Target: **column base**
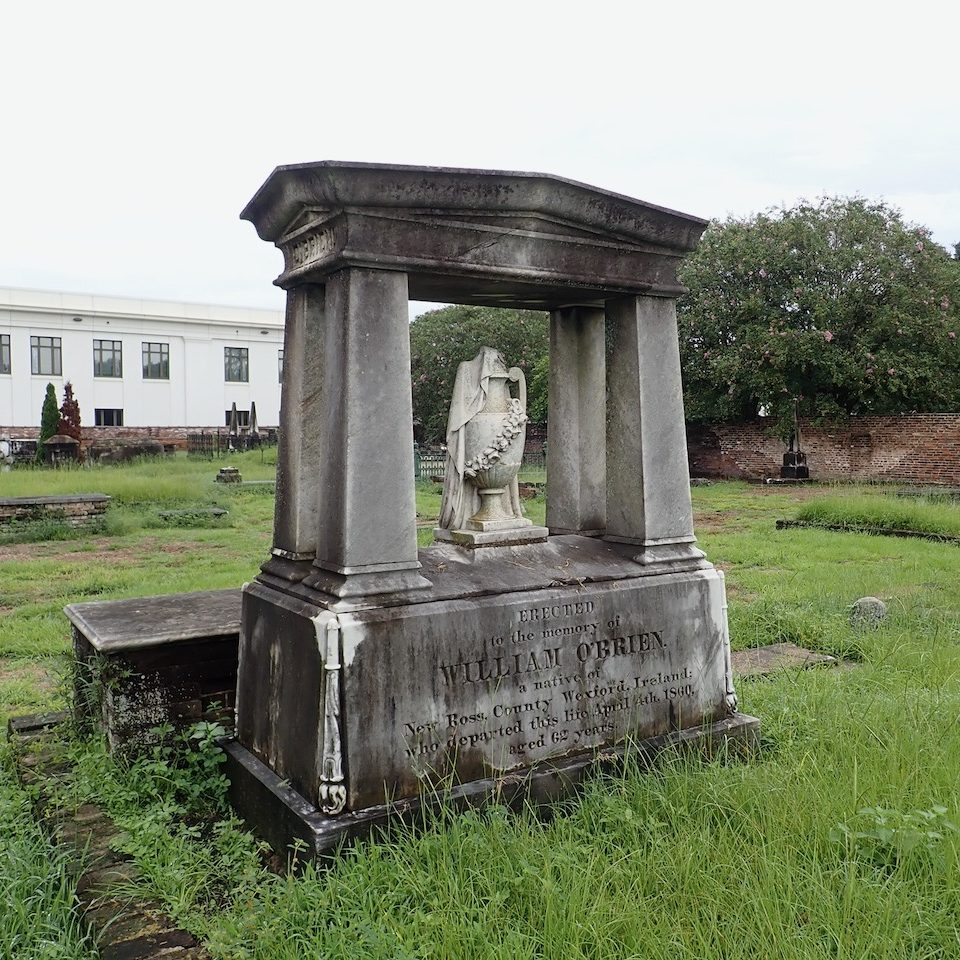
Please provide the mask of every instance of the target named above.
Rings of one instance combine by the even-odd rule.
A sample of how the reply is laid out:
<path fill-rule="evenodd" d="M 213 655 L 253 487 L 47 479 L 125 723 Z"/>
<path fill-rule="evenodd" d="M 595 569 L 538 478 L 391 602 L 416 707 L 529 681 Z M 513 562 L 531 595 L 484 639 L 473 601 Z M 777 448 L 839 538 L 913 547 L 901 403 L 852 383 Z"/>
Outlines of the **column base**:
<path fill-rule="evenodd" d="M 301 581 L 304 587 L 340 598 L 351 598 L 395 593 L 429 588 L 433 585 L 415 569 L 345 574 L 313 567 L 312 571 Z"/>
<path fill-rule="evenodd" d="M 687 569 L 694 569 L 710 566 L 704 552 L 697 547 L 695 537 L 687 537 L 670 540 L 647 541 L 612 535 L 608 535 L 603 538 L 612 542 L 627 543 L 635 543 L 642 548 L 632 559 L 643 567 L 660 572 L 678 568 Z"/>

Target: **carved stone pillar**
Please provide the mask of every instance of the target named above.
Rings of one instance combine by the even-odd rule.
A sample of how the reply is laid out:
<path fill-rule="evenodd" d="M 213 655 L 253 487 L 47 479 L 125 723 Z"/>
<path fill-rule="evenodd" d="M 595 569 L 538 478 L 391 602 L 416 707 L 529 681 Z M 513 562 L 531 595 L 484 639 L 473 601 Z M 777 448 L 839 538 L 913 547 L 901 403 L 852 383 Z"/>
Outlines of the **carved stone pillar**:
<path fill-rule="evenodd" d="M 548 437 L 547 449 L 549 488 L 547 507 L 547 525 L 551 534 L 602 535 L 606 524 L 605 346 L 604 310 L 587 307 L 567 307 L 551 312 Z"/>
<path fill-rule="evenodd" d="M 325 332 L 325 291 L 323 285 L 305 284 L 288 291 L 284 343 L 284 372 L 281 402 L 273 549 L 274 556 L 295 560 L 314 559 L 316 548 L 318 488 L 318 468 L 320 452 L 323 341 Z"/>
<path fill-rule="evenodd" d="M 309 347 L 319 358 L 318 386 L 321 395 L 318 455 L 316 460 L 315 571 L 302 582 L 307 586 L 342 597 L 391 592 L 430 585 L 418 573 L 415 506 L 407 278 L 403 272 L 350 268 L 331 273 L 325 284 L 324 334 L 320 343 Z"/>
<path fill-rule="evenodd" d="M 675 303 L 671 297 L 631 296 L 606 301 L 606 314 L 610 341 L 607 413 L 607 539 L 643 546 L 634 560 L 645 565 L 701 560 L 704 553 L 695 547 L 690 491 Z"/>

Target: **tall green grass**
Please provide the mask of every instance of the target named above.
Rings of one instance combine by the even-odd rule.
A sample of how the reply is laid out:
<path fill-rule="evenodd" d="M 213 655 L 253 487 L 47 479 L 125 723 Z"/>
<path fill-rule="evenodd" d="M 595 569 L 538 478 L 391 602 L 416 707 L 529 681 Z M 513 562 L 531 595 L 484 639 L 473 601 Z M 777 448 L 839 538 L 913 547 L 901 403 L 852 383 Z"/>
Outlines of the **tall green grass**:
<path fill-rule="evenodd" d="M 60 495 L 82 493 L 105 493 L 121 504 L 166 503 L 192 500 L 198 497 L 222 493 L 222 488 L 213 482 L 219 468 L 227 463 L 239 468 L 244 479 L 272 479 L 275 475 L 275 449 L 234 454 L 228 460 L 205 460 L 189 458 L 183 454 L 154 458 L 146 458 L 129 464 L 76 466 L 56 469 L 27 466 L 0 473 L 0 497 Z"/>
<path fill-rule="evenodd" d="M 471 960 L 667 960 L 827 960 L 952 960 L 960 955 L 960 844 L 949 824 L 960 825 L 960 556 L 954 545 L 803 530 L 775 531 L 773 520 L 802 508 L 796 492 L 719 484 L 693 490 L 697 517 L 709 517 L 700 544 L 727 575 L 732 641 L 738 647 L 788 640 L 856 660 L 856 666 L 788 672 L 737 683 L 742 711 L 761 717 L 764 749 L 748 762 L 668 754 L 650 771 L 629 763 L 625 772 L 601 776 L 548 817 L 502 810 L 440 815 L 355 846 L 329 867 L 309 867 L 302 875 L 278 876 L 262 867 L 255 842 L 232 820 L 198 824 L 144 794 L 142 782 L 109 763 L 96 745 L 78 747 L 83 774 L 71 801 L 94 796 L 115 811 L 145 876 L 144 889 L 200 936 L 218 960 L 299 960 L 303 957 Z M 168 590 L 189 576 L 197 588 L 222 585 L 224 569 L 239 582 L 245 563 L 253 573 L 269 545 L 269 497 L 238 498 L 238 525 L 228 530 L 162 531 L 116 539 L 123 558 L 112 560 L 102 544 L 66 557 L 31 555 L 0 566 L 0 579 L 16 596 L 17 625 L 54 649 L 65 649 L 68 635 L 42 591 L 57 583 L 61 600 Z M 863 594 L 885 597 L 891 614 L 878 630 L 857 633 L 848 622 L 849 605 Z M 435 516 L 439 492 L 419 489 L 417 510 Z M 887 500 L 852 488 L 848 499 Z M 915 823 L 935 825 L 917 841 Z"/>
<path fill-rule="evenodd" d="M 940 499 L 924 498 L 913 500 L 888 496 L 867 494 L 863 495 L 838 496 L 812 500 L 802 505 L 796 512 L 796 519 L 818 524 L 872 527 L 887 530 L 911 530 L 919 532 L 960 536 L 960 505 Z"/>
<path fill-rule="evenodd" d="M 0 750 L 0 960 L 95 960 L 97 954 L 81 927 L 75 910 L 74 881 L 68 873 L 66 864 L 33 821 L 26 797 L 13 782 L 6 750 Z"/>

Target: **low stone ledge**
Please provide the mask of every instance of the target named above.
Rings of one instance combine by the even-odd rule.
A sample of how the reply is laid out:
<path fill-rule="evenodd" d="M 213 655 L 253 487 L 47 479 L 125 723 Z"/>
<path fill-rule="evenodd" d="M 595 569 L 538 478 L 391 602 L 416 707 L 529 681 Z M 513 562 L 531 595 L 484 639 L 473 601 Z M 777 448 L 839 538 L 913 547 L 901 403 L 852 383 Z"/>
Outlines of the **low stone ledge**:
<path fill-rule="evenodd" d="M 64 610 L 72 625 L 76 661 L 75 696 L 79 722 L 103 729 L 110 751 L 132 756 L 158 743 L 157 729 L 167 724 L 177 731 L 201 720 L 216 721 L 231 730 L 235 703 L 241 604 L 239 588 L 112 601 L 97 601 L 70 605 Z"/>
<path fill-rule="evenodd" d="M 29 497 L 0 497 L 0 524 L 9 524 L 50 519 L 63 521 L 72 526 L 81 526 L 90 525 L 102 518 L 111 500 L 109 496 L 97 493 L 72 495 Z"/>

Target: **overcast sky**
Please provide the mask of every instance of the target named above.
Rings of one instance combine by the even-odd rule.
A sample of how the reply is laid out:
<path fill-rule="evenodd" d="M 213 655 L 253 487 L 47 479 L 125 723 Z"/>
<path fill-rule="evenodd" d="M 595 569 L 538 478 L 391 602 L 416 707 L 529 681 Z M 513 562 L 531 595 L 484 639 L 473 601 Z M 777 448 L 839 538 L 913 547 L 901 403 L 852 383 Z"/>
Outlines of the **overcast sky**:
<path fill-rule="evenodd" d="M 869 3 L 603 2 L 350 3 L 240 2 L 8 2 L 0 4 L 0 285 L 279 307 L 283 296 L 271 283 L 281 268 L 281 255 L 237 215 L 277 164 L 328 159 L 532 170 L 555 173 L 704 217 L 737 216 L 824 193 L 886 198 L 948 246 L 960 240 L 960 14 L 956 2 Z"/>

